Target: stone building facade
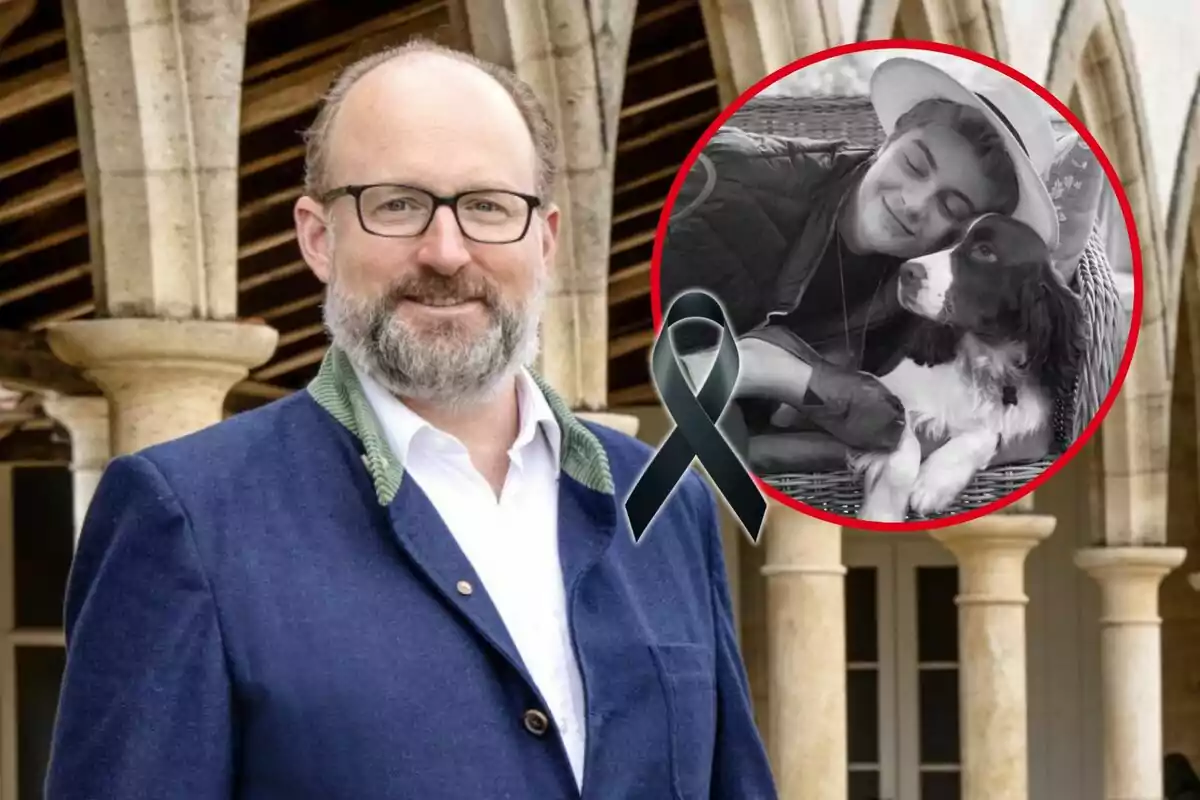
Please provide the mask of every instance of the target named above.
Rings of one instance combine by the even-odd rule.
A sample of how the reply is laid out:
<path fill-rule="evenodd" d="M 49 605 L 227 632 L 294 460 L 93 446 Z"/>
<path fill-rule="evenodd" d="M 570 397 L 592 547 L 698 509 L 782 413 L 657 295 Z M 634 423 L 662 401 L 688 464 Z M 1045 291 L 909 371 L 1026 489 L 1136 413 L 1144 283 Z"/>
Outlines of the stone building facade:
<path fill-rule="evenodd" d="M 663 198 L 687 151 L 725 104 L 768 73 L 802 56 L 841 42 L 900 36 L 962 45 L 1003 60 L 1047 87 L 1079 114 L 1112 161 L 1132 206 L 1143 268 L 1139 346 L 1128 376 L 1100 434 L 1021 509 L 926 535 L 886 536 L 844 529 L 774 506 L 762 544 L 753 547 L 729 524 L 727 555 L 756 708 L 784 798 L 807 800 L 1027 800 L 1149 800 L 1162 797 L 1162 755 L 1178 751 L 1200 765 L 1200 568 L 1197 384 L 1200 365 L 1200 11 L 1193 0 L 617 0 L 486 0 L 181 2 L 0 0 L 0 506 L 0 800 L 35 797 L 63 654 L 56 609 L 80 518 L 107 458 L 187 432 L 302 387 L 323 352 L 318 300 L 289 231 L 287 210 L 299 191 L 299 130 L 338 65 L 360 51 L 421 33 L 513 67 L 544 97 L 561 134 L 565 238 L 547 319 L 541 370 L 575 407 L 657 443 L 665 428 L 644 368 L 650 342 L 649 253 Z"/>

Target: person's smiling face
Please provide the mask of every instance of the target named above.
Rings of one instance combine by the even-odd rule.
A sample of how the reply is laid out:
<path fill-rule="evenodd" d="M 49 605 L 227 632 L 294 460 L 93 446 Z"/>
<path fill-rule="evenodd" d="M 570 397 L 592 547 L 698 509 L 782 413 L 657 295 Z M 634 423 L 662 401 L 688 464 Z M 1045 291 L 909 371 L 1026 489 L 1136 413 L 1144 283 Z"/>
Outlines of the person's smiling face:
<path fill-rule="evenodd" d="M 985 212 L 995 210 L 996 193 L 985 175 L 973 147 L 963 137 L 944 125 L 932 124 L 907 131 L 885 145 L 862 179 L 857 191 L 857 239 L 859 245 L 869 251 L 905 257 L 925 254 L 942 245 L 969 220 Z"/>

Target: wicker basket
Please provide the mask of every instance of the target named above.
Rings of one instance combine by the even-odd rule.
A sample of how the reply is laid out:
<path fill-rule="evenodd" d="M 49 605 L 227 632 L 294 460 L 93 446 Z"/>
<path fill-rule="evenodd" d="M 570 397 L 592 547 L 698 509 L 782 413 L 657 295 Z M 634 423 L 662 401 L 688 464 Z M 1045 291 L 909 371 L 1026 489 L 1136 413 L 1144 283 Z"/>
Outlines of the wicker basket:
<path fill-rule="evenodd" d="M 1076 386 L 1070 395 L 1056 398 L 1053 423 L 1056 443 L 1048 457 L 1034 461 L 1014 463 L 981 471 L 942 517 L 981 507 L 1018 491 L 1051 465 L 1092 421 L 1112 384 L 1121 358 L 1121 306 L 1118 291 L 1103 248 L 1103 232 L 1095 226 L 1071 283 L 1084 308 L 1085 329 L 1078 333 L 1084 341 L 1085 357 Z M 839 139 L 872 148 L 882 143 L 884 136 L 867 97 L 759 97 L 745 104 L 726 124 L 755 132 L 828 140 Z M 861 478 L 848 471 L 758 474 L 766 483 L 782 493 L 816 509 L 848 517 L 857 516 L 862 498 Z M 910 514 L 912 521 L 925 518 Z"/>

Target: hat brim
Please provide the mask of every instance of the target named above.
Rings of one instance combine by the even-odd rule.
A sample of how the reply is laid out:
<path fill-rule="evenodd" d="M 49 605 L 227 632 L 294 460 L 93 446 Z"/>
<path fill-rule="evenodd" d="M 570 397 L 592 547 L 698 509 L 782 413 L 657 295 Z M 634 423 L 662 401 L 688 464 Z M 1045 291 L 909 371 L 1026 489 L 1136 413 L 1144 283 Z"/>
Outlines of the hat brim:
<path fill-rule="evenodd" d="M 1018 140 L 996 113 L 973 92 L 943 71 L 926 62 L 906 57 L 895 57 L 884 62 L 875 69 L 870 80 L 870 98 L 884 133 L 890 136 L 899 117 L 921 101 L 936 98 L 944 98 L 976 109 L 991 123 L 1000 137 L 1016 170 L 1019 189 L 1018 206 L 1010 216 L 1032 227 L 1053 251 L 1058 246 L 1059 230 L 1057 209 L 1041 176 Z"/>

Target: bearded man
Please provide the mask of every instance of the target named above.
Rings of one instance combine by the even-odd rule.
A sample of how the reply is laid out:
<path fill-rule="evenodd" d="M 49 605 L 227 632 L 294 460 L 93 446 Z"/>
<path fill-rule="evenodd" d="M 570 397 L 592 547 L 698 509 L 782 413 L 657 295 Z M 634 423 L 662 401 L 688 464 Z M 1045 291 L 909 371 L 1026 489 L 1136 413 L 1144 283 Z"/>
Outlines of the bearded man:
<path fill-rule="evenodd" d="M 335 82 L 309 134 L 306 187 L 293 212 L 301 255 L 327 288 L 324 314 L 333 343 L 308 389 L 186 437 L 111 461 L 86 517 L 65 603 L 68 658 L 46 787 L 47 799 L 325 800 L 766 798 L 776 794 L 754 719 L 735 633 L 713 495 L 694 472 L 680 484 L 641 543 L 635 545 L 621 505 L 652 453 L 632 437 L 579 420 L 531 368 L 561 220 L 552 198 L 555 137 L 533 93 L 509 72 L 421 41 L 356 62 Z"/>

